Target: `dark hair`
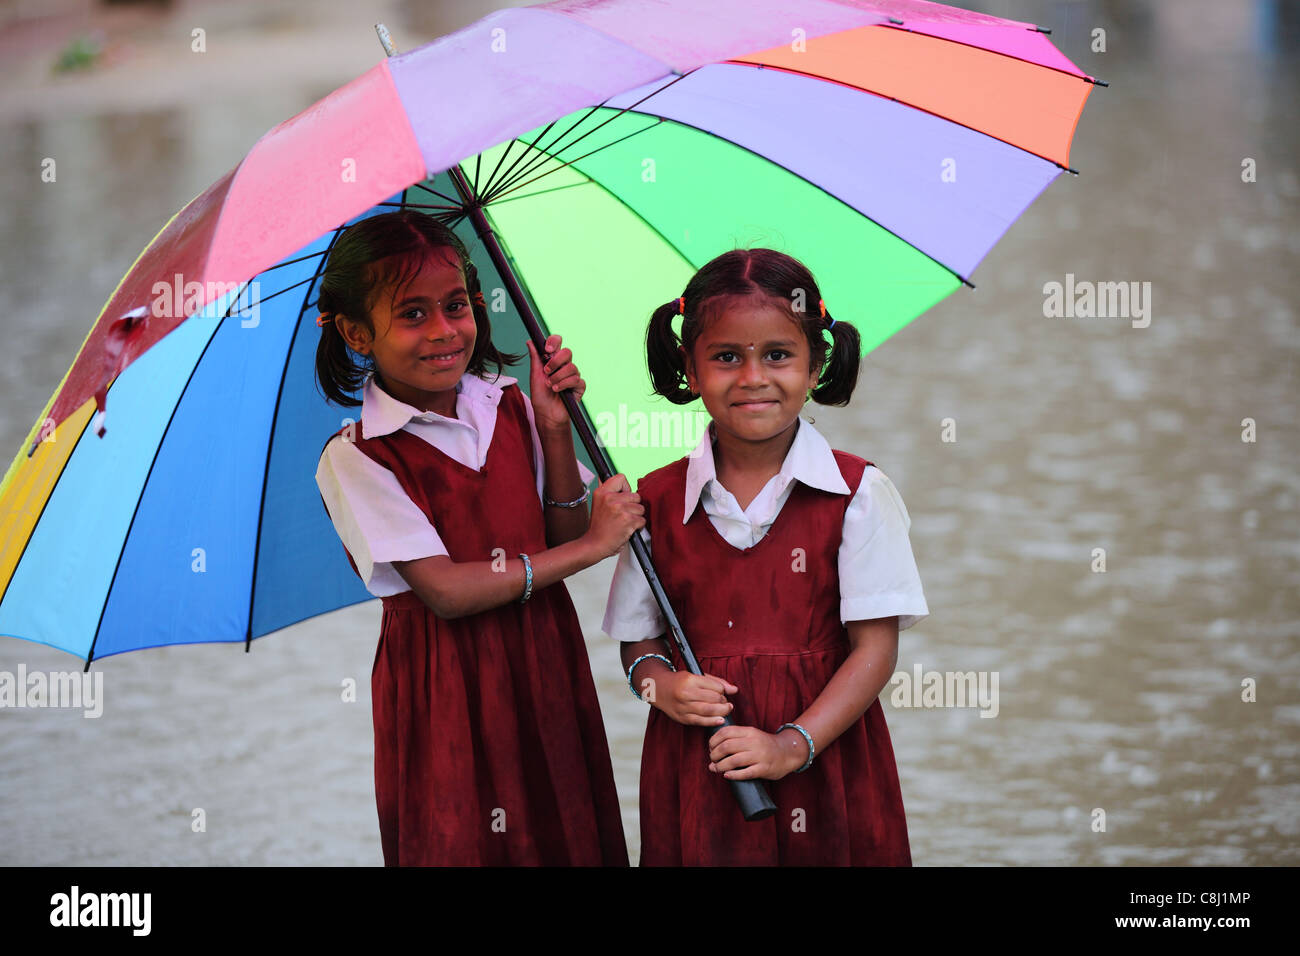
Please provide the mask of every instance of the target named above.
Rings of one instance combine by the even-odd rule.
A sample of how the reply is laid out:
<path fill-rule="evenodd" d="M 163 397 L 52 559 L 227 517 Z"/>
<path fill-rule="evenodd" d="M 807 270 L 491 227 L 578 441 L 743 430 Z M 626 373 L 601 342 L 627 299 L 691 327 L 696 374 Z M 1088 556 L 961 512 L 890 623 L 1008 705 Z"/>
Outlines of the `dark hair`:
<path fill-rule="evenodd" d="M 765 295 L 783 308 L 802 330 L 810 349 L 810 371 L 820 367 L 819 383 L 812 391 L 812 399 L 822 405 L 847 405 L 855 387 L 860 363 L 860 335 L 852 324 L 820 314 L 821 293 L 810 271 L 798 260 L 768 248 L 730 250 L 707 263 L 691 278 L 684 293 L 684 314 L 680 341 L 671 324 L 679 312 L 679 299 L 656 308 L 650 320 L 646 338 L 647 364 L 655 392 L 676 404 L 687 404 L 695 399 L 687 384 L 685 365 L 678 345 L 691 355 L 696 341 L 713 319 L 722 312 L 728 298 Z M 827 343 L 821 332 L 829 330 L 831 341 Z"/>
<path fill-rule="evenodd" d="M 344 230 L 333 245 L 319 283 L 318 309 L 326 315 L 316 353 L 316 377 L 328 401 L 350 407 L 362 404 L 353 394 L 371 371 L 380 374 L 371 357 L 362 356 L 351 349 L 332 319 L 340 313 L 363 324 L 375 335 L 369 311 L 385 288 L 399 289 L 417 274 L 426 259 L 440 249 L 455 256 L 463 271 L 476 325 L 476 342 L 466 371 L 481 375 L 492 365 L 499 376 L 504 365 L 513 365 L 524 356 L 499 352 L 491 342 L 491 328 L 485 304 L 478 303 L 476 294 L 481 292 L 477 271 L 462 240 L 448 227 L 431 216 L 410 209 L 367 217 Z"/>

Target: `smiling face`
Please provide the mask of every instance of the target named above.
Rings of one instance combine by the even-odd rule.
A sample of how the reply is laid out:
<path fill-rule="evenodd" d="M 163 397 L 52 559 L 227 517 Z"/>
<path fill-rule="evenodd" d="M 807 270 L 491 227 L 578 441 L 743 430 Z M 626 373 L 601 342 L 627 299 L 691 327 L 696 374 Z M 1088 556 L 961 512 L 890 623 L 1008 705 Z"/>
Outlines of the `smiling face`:
<path fill-rule="evenodd" d="M 362 354 L 372 354 L 385 388 L 393 397 L 414 407 L 454 417 L 457 384 L 469 365 L 476 344 L 477 328 L 462 268 L 452 249 L 438 249 L 426 258 L 419 272 L 400 289 L 384 288 L 376 296 L 369 312 L 374 338 L 361 325 L 345 321 L 344 335 L 351 347 Z"/>
<path fill-rule="evenodd" d="M 693 390 L 699 393 L 717 429 L 720 441 L 727 439 L 759 444 L 778 438 L 794 425 L 811 389 L 817 385 L 820 368 L 810 368 L 810 348 L 801 328 L 781 306 L 765 295 L 729 299 L 693 344 L 691 354 L 686 356 L 687 380 Z"/>

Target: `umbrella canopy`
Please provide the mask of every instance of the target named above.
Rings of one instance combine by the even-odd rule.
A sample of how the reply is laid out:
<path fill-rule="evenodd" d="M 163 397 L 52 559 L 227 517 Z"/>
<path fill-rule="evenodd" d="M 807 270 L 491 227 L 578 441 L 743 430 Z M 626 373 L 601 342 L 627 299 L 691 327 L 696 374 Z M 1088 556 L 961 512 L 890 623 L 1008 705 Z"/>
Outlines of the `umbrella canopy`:
<path fill-rule="evenodd" d="M 464 218 L 466 202 L 446 172 L 456 165 L 501 242 L 534 310 L 572 346 L 589 388 L 584 401 L 617 466 L 634 478 L 684 453 L 697 439 L 703 411 L 651 401 L 640 342 L 649 311 L 678 294 L 696 268 L 726 249 L 757 244 L 786 249 L 814 269 L 832 313 L 859 326 L 868 351 L 963 283 L 1002 233 L 1068 164 L 1069 141 L 1092 83 L 1034 27 L 913 0 L 688 3 L 684 0 L 565 0 L 496 13 L 453 35 L 390 59 L 264 136 L 241 164 L 173 217 L 123 278 L 0 488 L 6 530 L 0 560 L 0 632 L 62 648 L 85 659 L 161 644 L 249 640 L 308 617 L 370 598 L 349 567 L 319 501 L 312 474 L 324 440 L 348 417 L 325 403 L 313 383 L 315 281 L 336 231 L 357 218 L 409 204 L 458 223 L 489 291 L 503 286 Z M 509 299 L 489 296 L 496 340 L 508 350 L 523 342 Z"/>

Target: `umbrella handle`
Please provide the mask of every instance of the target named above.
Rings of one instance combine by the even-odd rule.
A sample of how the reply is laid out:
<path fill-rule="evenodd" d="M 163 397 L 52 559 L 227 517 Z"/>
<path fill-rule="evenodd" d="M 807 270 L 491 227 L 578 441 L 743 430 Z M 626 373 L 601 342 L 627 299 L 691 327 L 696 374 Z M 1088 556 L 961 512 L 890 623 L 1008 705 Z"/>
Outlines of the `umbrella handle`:
<path fill-rule="evenodd" d="M 668 625 L 673 638 L 689 672 L 698 676 L 704 675 L 692 651 L 655 570 L 648 549 L 639 531 L 631 537 L 630 542 L 633 552 L 640 563 Z M 778 808 L 771 797 L 765 784 L 759 780 L 729 780 L 733 794 L 738 803 L 745 820 L 751 822 L 762 820 L 775 814 Z M 723 726 L 735 726 L 730 717 L 726 715 Z"/>
<path fill-rule="evenodd" d="M 733 794 L 739 805 L 745 820 L 751 822 L 762 820 L 774 815 L 778 808 L 771 798 L 767 788 L 760 780 L 729 780 Z M 732 726 L 730 718 L 724 718 L 724 726 Z"/>

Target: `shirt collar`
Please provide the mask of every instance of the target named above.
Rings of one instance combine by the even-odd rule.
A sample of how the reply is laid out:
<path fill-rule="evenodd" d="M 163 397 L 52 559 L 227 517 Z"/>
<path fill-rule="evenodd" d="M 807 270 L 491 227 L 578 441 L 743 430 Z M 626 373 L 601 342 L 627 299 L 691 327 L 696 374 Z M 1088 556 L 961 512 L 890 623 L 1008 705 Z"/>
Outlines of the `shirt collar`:
<path fill-rule="evenodd" d="M 416 408 L 393 397 L 376 384 L 372 373 L 366 378 L 362 399 L 362 433 L 365 438 L 379 437 L 399 430 L 413 419 L 425 422 L 446 420 L 444 416 Z M 491 382 L 467 372 L 457 383 L 458 403 L 463 399 L 488 404 L 495 407 L 499 402 L 503 389 L 518 380 L 502 374 Z"/>
<path fill-rule="evenodd" d="M 795 438 L 778 474 L 783 485 L 795 479 L 811 487 L 837 494 L 849 494 L 850 490 L 843 478 L 829 443 L 812 425 L 803 419 L 799 419 Z M 716 426 L 711 422 L 694 451 L 688 456 L 683 523 L 689 520 L 700 500 L 702 491 L 716 478 L 716 468 L 713 450 Z"/>

